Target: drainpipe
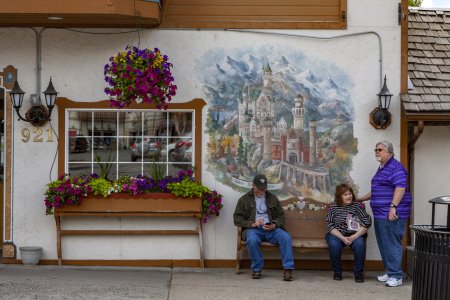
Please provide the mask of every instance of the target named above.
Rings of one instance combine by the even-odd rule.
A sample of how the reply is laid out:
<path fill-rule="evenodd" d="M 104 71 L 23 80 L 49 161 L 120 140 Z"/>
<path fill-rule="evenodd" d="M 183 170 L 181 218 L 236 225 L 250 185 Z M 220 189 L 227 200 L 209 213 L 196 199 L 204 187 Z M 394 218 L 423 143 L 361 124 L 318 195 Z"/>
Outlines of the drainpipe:
<path fill-rule="evenodd" d="M 41 28 L 39 31 L 32 27 L 29 29 L 31 29 L 35 32 L 36 38 L 36 93 L 34 101 L 32 95 L 30 95 L 32 103 L 30 104 L 34 105 L 38 105 L 42 104 L 40 95 L 41 93 L 41 69 L 42 71 L 41 64 L 41 47 L 42 43 L 41 36 L 42 32 L 48 28 Z"/>

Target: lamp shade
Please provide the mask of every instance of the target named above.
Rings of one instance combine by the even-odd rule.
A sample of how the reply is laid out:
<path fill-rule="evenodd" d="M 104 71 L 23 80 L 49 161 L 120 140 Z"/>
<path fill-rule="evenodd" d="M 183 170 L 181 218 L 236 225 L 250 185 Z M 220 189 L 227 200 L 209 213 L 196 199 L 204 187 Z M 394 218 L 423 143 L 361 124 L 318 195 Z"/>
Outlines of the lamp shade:
<path fill-rule="evenodd" d="M 54 89 L 51 78 L 50 79 L 49 84 L 47 88 L 44 92 L 46 104 L 48 108 L 53 108 L 55 104 L 56 99 L 58 92 Z"/>
<path fill-rule="evenodd" d="M 23 98 L 25 93 L 20 87 L 17 80 L 16 80 L 12 89 L 10 92 L 10 93 L 12 104 L 14 107 L 15 108 L 19 108 L 21 107 L 23 102 Z"/>
<path fill-rule="evenodd" d="M 378 95 L 379 99 L 379 106 L 380 108 L 385 110 L 389 109 L 390 104 L 391 100 L 393 94 L 391 94 L 387 87 L 386 82 L 386 75 L 385 75 L 383 87 Z"/>

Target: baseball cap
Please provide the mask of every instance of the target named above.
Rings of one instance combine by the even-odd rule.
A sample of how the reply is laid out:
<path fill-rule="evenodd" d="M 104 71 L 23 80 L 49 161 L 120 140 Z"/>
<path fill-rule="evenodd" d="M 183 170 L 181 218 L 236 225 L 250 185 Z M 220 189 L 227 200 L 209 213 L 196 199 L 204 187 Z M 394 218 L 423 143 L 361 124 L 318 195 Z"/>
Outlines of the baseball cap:
<path fill-rule="evenodd" d="M 264 190 L 267 189 L 267 180 L 266 176 L 265 176 L 261 174 L 257 174 L 254 178 L 253 180 L 253 184 L 259 189 L 261 190 L 264 189 Z"/>

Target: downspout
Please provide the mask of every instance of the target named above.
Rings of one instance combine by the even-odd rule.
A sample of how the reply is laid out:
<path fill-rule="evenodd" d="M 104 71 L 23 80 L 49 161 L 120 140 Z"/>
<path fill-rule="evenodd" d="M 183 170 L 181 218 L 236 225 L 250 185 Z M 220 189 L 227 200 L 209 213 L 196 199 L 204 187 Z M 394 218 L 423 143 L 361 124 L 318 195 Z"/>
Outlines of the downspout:
<path fill-rule="evenodd" d="M 41 64 L 41 47 L 42 43 L 41 36 L 42 32 L 48 28 L 44 28 L 46 27 L 40 29 L 39 31 L 32 27 L 29 29 L 31 29 L 35 32 L 36 38 L 36 96 L 37 98 L 34 104 L 32 100 L 32 105 L 38 105 L 42 104 L 40 95 L 41 93 L 41 69 L 42 71 Z"/>

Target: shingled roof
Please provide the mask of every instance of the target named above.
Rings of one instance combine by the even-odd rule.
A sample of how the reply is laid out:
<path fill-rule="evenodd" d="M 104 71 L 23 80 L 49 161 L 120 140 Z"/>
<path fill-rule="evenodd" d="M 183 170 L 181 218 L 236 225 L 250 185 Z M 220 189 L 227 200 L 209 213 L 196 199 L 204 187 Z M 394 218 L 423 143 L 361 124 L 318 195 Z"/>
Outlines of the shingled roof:
<path fill-rule="evenodd" d="M 408 74 L 414 88 L 409 87 L 408 93 L 401 95 L 402 102 L 406 113 L 446 114 L 450 113 L 450 10 L 436 9 L 424 9 L 410 8 L 408 18 Z"/>

